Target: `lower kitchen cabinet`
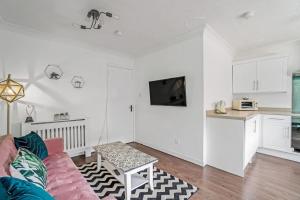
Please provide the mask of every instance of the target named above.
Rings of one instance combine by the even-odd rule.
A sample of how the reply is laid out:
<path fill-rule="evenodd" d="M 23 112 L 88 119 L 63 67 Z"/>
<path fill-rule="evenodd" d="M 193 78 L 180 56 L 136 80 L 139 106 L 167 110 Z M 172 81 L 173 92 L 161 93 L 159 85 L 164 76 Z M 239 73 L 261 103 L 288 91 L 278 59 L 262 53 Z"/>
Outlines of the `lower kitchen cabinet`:
<path fill-rule="evenodd" d="M 260 131 L 260 115 L 258 115 L 245 121 L 245 150 L 244 167 L 246 167 L 248 163 L 252 161 L 252 158 L 255 154 L 259 145 Z"/>
<path fill-rule="evenodd" d="M 287 152 L 291 152 L 292 151 L 291 144 L 291 118 L 290 116 L 270 115 L 263 115 L 262 118 L 262 138 L 261 136 L 262 141 L 261 143 L 263 148 L 274 150 Z"/>
<path fill-rule="evenodd" d="M 243 177 L 245 168 L 252 159 L 256 152 L 259 144 L 259 138 L 260 130 L 259 126 L 260 122 L 260 117 L 261 116 L 257 115 L 247 120 L 241 119 L 210 118 L 207 118 L 207 124 L 206 131 L 207 129 L 206 144 L 206 164 L 217 168 Z"/>
<path fill-rule="evenodd" d="M 243 177 L 244 175 L 246 166 L 252 162 L 253 157 L 257 152 L 290 160 L 300 162 L 300 153 L 294 152 L 293 148 L 291 148 L 291 116 L 277 115 L 256 114 L 251 117 L 243 118 L 230 118 L 208 117 L 206 125 L 206 140 L 205 144 L 206 148 L 206 164 L 231 173 Z"/>

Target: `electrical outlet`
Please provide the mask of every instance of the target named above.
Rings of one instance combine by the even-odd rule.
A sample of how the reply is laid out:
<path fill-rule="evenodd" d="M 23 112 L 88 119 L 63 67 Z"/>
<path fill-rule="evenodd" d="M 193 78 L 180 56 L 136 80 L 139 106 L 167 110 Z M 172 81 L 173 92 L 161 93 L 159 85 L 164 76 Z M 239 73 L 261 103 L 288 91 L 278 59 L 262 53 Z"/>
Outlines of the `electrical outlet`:
<path fill-rule="evenodd" d="M 179 140 L 176 138 L 174 141 L 174 143 L 178 145 L 179 144 Z"/>

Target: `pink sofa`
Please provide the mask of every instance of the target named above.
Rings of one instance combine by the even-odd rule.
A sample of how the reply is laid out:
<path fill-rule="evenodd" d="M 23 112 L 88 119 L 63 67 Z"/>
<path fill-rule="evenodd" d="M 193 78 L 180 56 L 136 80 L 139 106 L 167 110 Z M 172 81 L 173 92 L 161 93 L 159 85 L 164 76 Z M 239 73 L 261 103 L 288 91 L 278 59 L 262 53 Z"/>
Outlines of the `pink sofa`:
<path fill-rule="evenodd" d="M 57 200 L 99 200 L 98 196 L 97 196 L 81 174 L 77 169 L 75 165 L 71 159 L 67 154 L 63 152 L 63 139 L 52 139 L 45 141 L 48 151 L 49 156 L 45 159 L 43 161 L 48 170 L 47 185 L 47 191 Z M 17 151 L 14 144 L 12 136 L 4 136 L 0 138 L 0 176 L 10 176 L 9 169 L 9 165 L 14 159 L 16 155 Z M 103 199 L 107 200 L 115 200 L 114 197 L 109 196 Z"/>

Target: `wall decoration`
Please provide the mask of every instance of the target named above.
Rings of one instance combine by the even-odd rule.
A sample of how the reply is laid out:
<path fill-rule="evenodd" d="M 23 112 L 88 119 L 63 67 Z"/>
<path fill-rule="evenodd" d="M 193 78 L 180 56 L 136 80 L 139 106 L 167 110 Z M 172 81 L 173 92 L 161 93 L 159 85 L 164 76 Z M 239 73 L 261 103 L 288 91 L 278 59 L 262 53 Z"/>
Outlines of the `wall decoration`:
<path fill-rule="evenodd" d="M 72 84 L 74 88 L 82 88 L 85 84 L 85 83 L 84 79 L 80 76 L 74 76 L 71 81 Z"/>
<path fill-rule="evenodd" d="M 70 120 L 70 117 L 68 112 L 65 113 L 55 114 L 54 115 L 54 121 L 63 121 Z"/>
<path fill-rule="evenodd" d="M 59 65 L 49 65 L 45 68 L 44 72 L 46 76 L 50 79 L 56 80 L 60 79 L 63 75 L 63 72 Z"/>
<path fill-rule="evenodd" d="M 32 115 L 34 113 L 35 109 L 34 105 L 26 105 L 26 110 L 27 116 L 25 120 L 25 124 L 26 123 L 34 122 Z"/>
<path fill-rule="evenodd" d="M 60 119 L 60 114 L 54 114 L 54 121 L 59 121 Z"/>

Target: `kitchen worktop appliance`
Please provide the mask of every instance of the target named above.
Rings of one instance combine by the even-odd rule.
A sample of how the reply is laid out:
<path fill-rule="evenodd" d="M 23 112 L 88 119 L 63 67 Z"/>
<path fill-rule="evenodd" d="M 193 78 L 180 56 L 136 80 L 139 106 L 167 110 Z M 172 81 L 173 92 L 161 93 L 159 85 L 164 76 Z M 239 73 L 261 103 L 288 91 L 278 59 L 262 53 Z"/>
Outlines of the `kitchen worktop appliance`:
<path fill-rule="evenodd" d="M 252 100 L 247 98 L 242 98 L 244 99 L 239 99 L 233 100 L 232 104 L 232 108 L 233 110 L 246 111 L 253 111 L 258 110 L 258 106 L 256 105 L 258 105 L 256 100 Z"/>

